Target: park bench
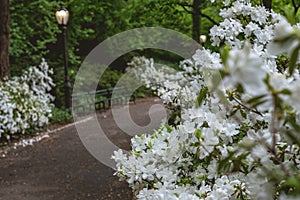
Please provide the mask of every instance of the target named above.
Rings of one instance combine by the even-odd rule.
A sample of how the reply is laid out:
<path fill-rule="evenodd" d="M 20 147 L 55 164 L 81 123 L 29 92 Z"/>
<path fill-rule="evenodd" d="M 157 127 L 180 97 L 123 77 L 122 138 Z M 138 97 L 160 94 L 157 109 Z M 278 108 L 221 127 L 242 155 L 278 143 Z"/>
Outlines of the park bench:
<path fill-rule="evenodd" d="M 99 110 L 103 110 L 111 108 L 112 105 L 121 105 L 127 102 L 134 102 L 135 104 L 135 96 L 130 94 L 129 93 L 126 89 L 125 87 L 114 87 L 116 88 L 111 88 L 98 90 L 94 91 L 72 94 L 73 108 L 73 110 L 85 113 L 92 110 L 93 109 Z"/>

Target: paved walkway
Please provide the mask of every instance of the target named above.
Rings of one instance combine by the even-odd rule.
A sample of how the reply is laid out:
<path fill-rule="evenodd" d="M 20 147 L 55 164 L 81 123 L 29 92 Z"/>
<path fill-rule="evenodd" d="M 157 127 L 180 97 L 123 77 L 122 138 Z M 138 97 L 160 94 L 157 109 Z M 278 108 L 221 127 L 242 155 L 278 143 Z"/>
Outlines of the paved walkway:
<path fill-rule="evenodd" d="M 119 182 L 117 177 L 113 176 L 114 171 L 108 167 L 102 164 L 89 154 L 81 142 L 74 125 L 72 125 L 50 135 L 50 137 L 36 143 L 32 146 L 22 147 L 9 151 L 5 158 L 0 158 L 0 199 L 7 200 L 70 200 L 89 199 L 93 200 L 100 199 L 126 200 L 132 199 L 132 194 L 131 190 L 126 183 Z M 97 114 L 98 119 L 104 131 L 113 143 L 124 149 L 130 149 L 130 136 L 122 132 L 115 124 L 110 110 L 106 112 Z M 154 104 L 161 103 L 155 98 L 138 100 L 137 104 L 129 106 L 132 117 L 137 124 L 142 125 L 147 125 L 150 120 L 148 113 L 149 108 Z"/>

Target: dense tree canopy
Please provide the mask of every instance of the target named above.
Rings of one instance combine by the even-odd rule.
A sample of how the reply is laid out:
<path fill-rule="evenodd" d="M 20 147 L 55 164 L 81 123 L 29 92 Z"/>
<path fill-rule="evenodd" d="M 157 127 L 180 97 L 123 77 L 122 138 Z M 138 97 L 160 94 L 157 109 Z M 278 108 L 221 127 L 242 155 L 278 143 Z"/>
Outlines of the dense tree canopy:
<path fill-rule="evenodd" d="M 70 12 L 70 20 L 68 26 L 68 51 L 70 66 L 69 72 L 72 81 L 83 58 L 98 44 L 107 38 L 123 31 L 139 27 L 160 26 L 184 33 L 192 37 L 198 41 L 201 34 L 208 35 L 210 29 L 213 25 L 221 20 L 220 16 L 216 15 L 217 11 L 222 4 L 220 0 L 212 6 L 211 1 L 203 0 L 171 0 L 167 1 L 153 0 L 105 0 L 101 1 L 67 0 L 63 4 Z M 10 69 L 12 75 L 21 75 L 22 69 L 40 63 L 42 56 L 55 69 L 54 82 L 56 83 L 55 96 L 63 96 L 60 89 L 63 84 L 63 64 L 62 43 L 58 26 L 55 19 L 54 13 L 59 6 L 59 2 L 47 0 L 10 0 L 9 11 L 10 9 L 10 47 L 9 51 Z M 280 13 L 285 14 L 290 21 L 299 21 L 298 13 L 299 5 L 298 1 L 294 0 L 286 0 L 282 1 L 278 0 L 255 0 L 257 4 L 264 5 L 269 8 L 271 7 Z M 144 54 L 149 53 L 160 59 L 168 59 L 172 60 L 173 58 L 164 52 L 158 52 L 153 51 L 140 51 Z M 116 69 L 124 69 L 125 65 L 129 60 L 131 56 L 124 56 L 119 61 L 114 63 Z M 0 37 L 8 37 L 7 31 L 3 31 L 5 27 L 1 22 Z M 1 6 L 2 10 L 4 5 L 2 2 L 9 2 L 6 0 L 1 0 Z M 6 49 L 5 44 L 1 44 L 1 50 Z M 1 16 L 6 16 L 4 12 L 1 12 Z M 208 42 L 207 46 L 211 46 Z M 8 74 L 8 67 L 6 71 Z"/>

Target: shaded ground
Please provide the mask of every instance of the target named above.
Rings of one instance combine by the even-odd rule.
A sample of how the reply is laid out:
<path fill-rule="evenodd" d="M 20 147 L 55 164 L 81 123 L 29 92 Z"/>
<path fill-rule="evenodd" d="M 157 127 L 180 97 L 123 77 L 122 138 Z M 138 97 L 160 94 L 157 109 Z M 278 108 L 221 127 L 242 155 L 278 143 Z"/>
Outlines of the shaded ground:
<path fill-rule="evenodd" d="M 50 200 L 54 199 L 59 200 L 100 199 L 106 199 L 121 200 L 132 199 L 131 191 L 126 183 L 119 182 L 117 177 L 113 176 L 114 171 L 102 164 L 89 154 L 82 144 L 78 136 L 74 125 L 52 134 L 49 138 L 45 139 L 38 143 L 36 143 L 32 146 L 20 147 L 15 150 L 11 150 L 6 157 L 0 159 L 0 199 L 9 200 Z M 113 143 L 122 148 L 129 149 L 130 145 L 130 136 L 123 133 L 115 124 L 110 111 L 98 114 L 98 119 L 104 131 Z M 154 104 L 160 103 L 154 98 L 148 98 L 150 99 L 138 100 L 136 105 L 131 105 L 130 111 L 135 122 L 140 125 L 147 125 L 150 120 L 148 113 L 149 107 Z"/>

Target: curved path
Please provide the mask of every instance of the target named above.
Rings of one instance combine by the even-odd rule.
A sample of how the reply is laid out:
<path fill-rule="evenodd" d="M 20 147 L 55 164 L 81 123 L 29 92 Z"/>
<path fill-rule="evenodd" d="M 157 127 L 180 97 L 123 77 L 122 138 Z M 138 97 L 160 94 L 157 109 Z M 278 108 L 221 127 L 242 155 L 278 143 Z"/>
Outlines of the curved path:
<path fill-rule="evenodd" d="M 119 182 L 118 177 L 113 176 L 114 171 L 102 164 L 90 155 L 81 143 L 74 125 L 70 125 L 55 133 L 51 134 L 49 138 L 44 139 L 32 146 L 22 147 L 9 151 L 5 158 L 0 158 L 0 199 L 7 200 L 78 200 L 81 199 L 102 200 L 132 199 L 132 193 L 126 182 Z M 129 150 L 130 146 L 130 137 L 119 129 L 114 122 L 111 111 L 97 114 L 101 126 L 106 134 L 114 144 L 118 145 L 121 148 Z M 130 104 L 130 112 L 132 117 L 137 124 L 145 126 L 151 121 L 148 115 L 149 108 L 154 104 L 162 104 L 155 97 L 146 99 L 138 100 L 136 104 Z"/>

